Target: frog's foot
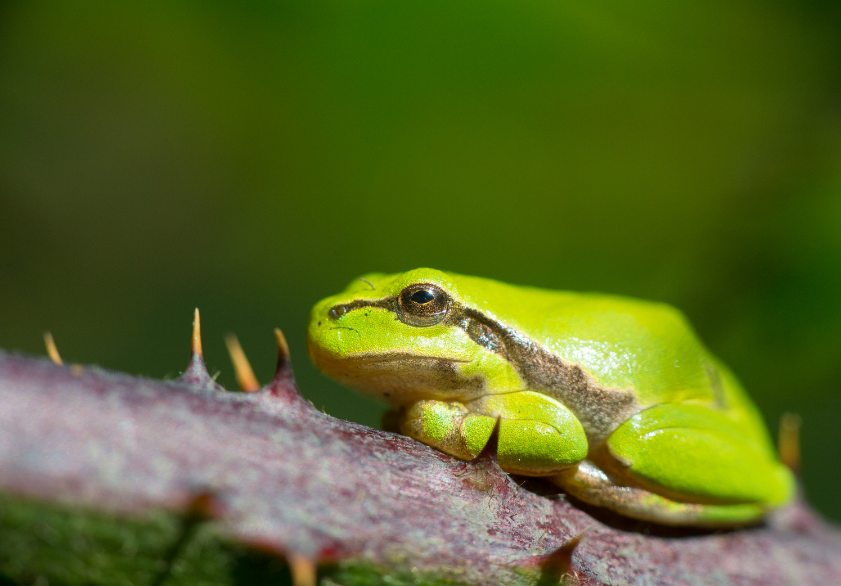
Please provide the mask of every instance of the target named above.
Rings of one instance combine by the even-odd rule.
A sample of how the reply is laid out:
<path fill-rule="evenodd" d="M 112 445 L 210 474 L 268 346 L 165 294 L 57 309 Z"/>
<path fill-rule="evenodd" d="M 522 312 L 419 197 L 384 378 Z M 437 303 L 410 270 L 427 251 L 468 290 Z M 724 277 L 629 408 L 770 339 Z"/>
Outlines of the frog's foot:
<path fill-rule="evenodd" d="M 456 457 L 467 460 L 476 456 L 488 441 L 497 417 L 501 417 L 498 456 L 500 467 L 507 472 L 531 476 L 546 476 L 556 474 L 586 457 L 588 445 L 584 432 L 577 420 L 560 404 L 551 400 L 540 409 L 533 407 L 534 401 L 540 400 L 543 395 L 526 391 L 480 399 L 466 406 L 462 403 L 425 400 L 413 404 L 405 411 L 399 427 L 402 433 Z M 536 413 L 542 420 L 533 418 Z"/>
<path fill-rule="evenodd" d="M 689 503 L 675 501 L 641 488 L 619 485 L 615 479 L 610 477 L 592 463 L 586 461 L 579 464 L 576 469 L 567 471 L 552 478 L 552 481 L 560 486 L 569 494 L 581 501 L 593 505 L 606 508 L 627 517 L 665 525 L 678 526 L 723 527 L 745 525 L 760 521 L 767 511 L 766 507 L 756 504 L 738 504 L 724 505 Z"/>

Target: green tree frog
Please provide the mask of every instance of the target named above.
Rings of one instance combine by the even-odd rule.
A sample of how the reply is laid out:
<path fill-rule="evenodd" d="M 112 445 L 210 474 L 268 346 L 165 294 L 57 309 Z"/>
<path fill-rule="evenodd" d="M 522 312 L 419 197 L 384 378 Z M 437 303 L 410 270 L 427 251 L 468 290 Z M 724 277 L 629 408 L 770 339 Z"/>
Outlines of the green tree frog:
<path fill-rule="evenodd" d="M 352 282 L 344 292 L 321 301 L 313 308 L 308 329 L 308 350 L 317 368 L 350 387 L 391 404 L 393 419 L 402 433 L 463 460 L 477 456 L 500 417 L 498 461 L 504 471 L 521 475 L 546 477 L 580 501 L 607 508 L 630 517 L 669 525 L 730 526 L 754 522 L 792 498 L 795 484 L 791 472 L 778 461 L 762 419 L 733 374 L 702 345 L 681 313 L 667 305 L 610 295 L 543 290 L 424 268 L 398 274 L 369 274 Z"/>

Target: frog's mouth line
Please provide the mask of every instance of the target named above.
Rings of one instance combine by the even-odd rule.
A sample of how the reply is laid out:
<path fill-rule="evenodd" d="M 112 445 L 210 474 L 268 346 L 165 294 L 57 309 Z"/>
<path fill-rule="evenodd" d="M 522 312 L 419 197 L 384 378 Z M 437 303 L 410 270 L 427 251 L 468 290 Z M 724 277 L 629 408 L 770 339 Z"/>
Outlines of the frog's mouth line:
<path fill-rule="evenodd" d="M 432 362 L 463 363 L 469 363 L 471 360 L 436 356 L 426 356 L 407 353 L 384 353 L 382 354 L 359 354 L 349 355 L 344 359 L 360 363 L 410 362 Z"/>

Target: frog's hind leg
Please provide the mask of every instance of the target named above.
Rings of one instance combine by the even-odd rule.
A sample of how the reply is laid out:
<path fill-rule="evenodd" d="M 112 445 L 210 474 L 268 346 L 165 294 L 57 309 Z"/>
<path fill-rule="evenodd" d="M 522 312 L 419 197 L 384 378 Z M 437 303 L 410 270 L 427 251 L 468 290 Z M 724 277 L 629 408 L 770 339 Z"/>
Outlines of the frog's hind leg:
<path fill-rule="evenodd" d="M 579 463 L 577 468 L 551 478 L 569 494 L 583 502 L 608 509 L 628 517 L 663 525 L 679 526 L 722 527 L 751 524 L 760 520 L 766 512 L 766 508 L 756 504 L 717 505 L 677 502 L 639 487 L 622 486 L 589 461 Z"/>
<path fill-rule="evenodd" d="M 558 476 L 555 481 L 583 501 L 607 507 L 632 517 L 673 525 L 734 526 L 758 520 L 768 510 L 787 502 L 793 496 L 794 482 L 791 473 L 775 459 L 769 443 L 724 412 L 695 404 L 663 404 L 641 411 L 622 424 L 599 449 L 592 451 L 590 459 L 599 467 L 580 466 L 578 472 Z"/>

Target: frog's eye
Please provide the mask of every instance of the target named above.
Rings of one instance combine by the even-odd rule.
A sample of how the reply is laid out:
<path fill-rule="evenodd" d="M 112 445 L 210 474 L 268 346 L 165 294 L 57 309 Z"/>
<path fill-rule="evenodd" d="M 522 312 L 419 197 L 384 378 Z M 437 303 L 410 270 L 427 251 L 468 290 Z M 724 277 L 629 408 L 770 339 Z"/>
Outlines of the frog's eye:
<path fill-rule="evenodd" d="M 444 320 L 448 313 L 450 306 L 450 299 L 447 293 L 437 285 L 425 283 L 411 285 L 403 289 L 398 299 L 399 310 L 398 315 L 403 322 L 409 325 L 421 327 L 431 326 L 439 323 Z"/>

